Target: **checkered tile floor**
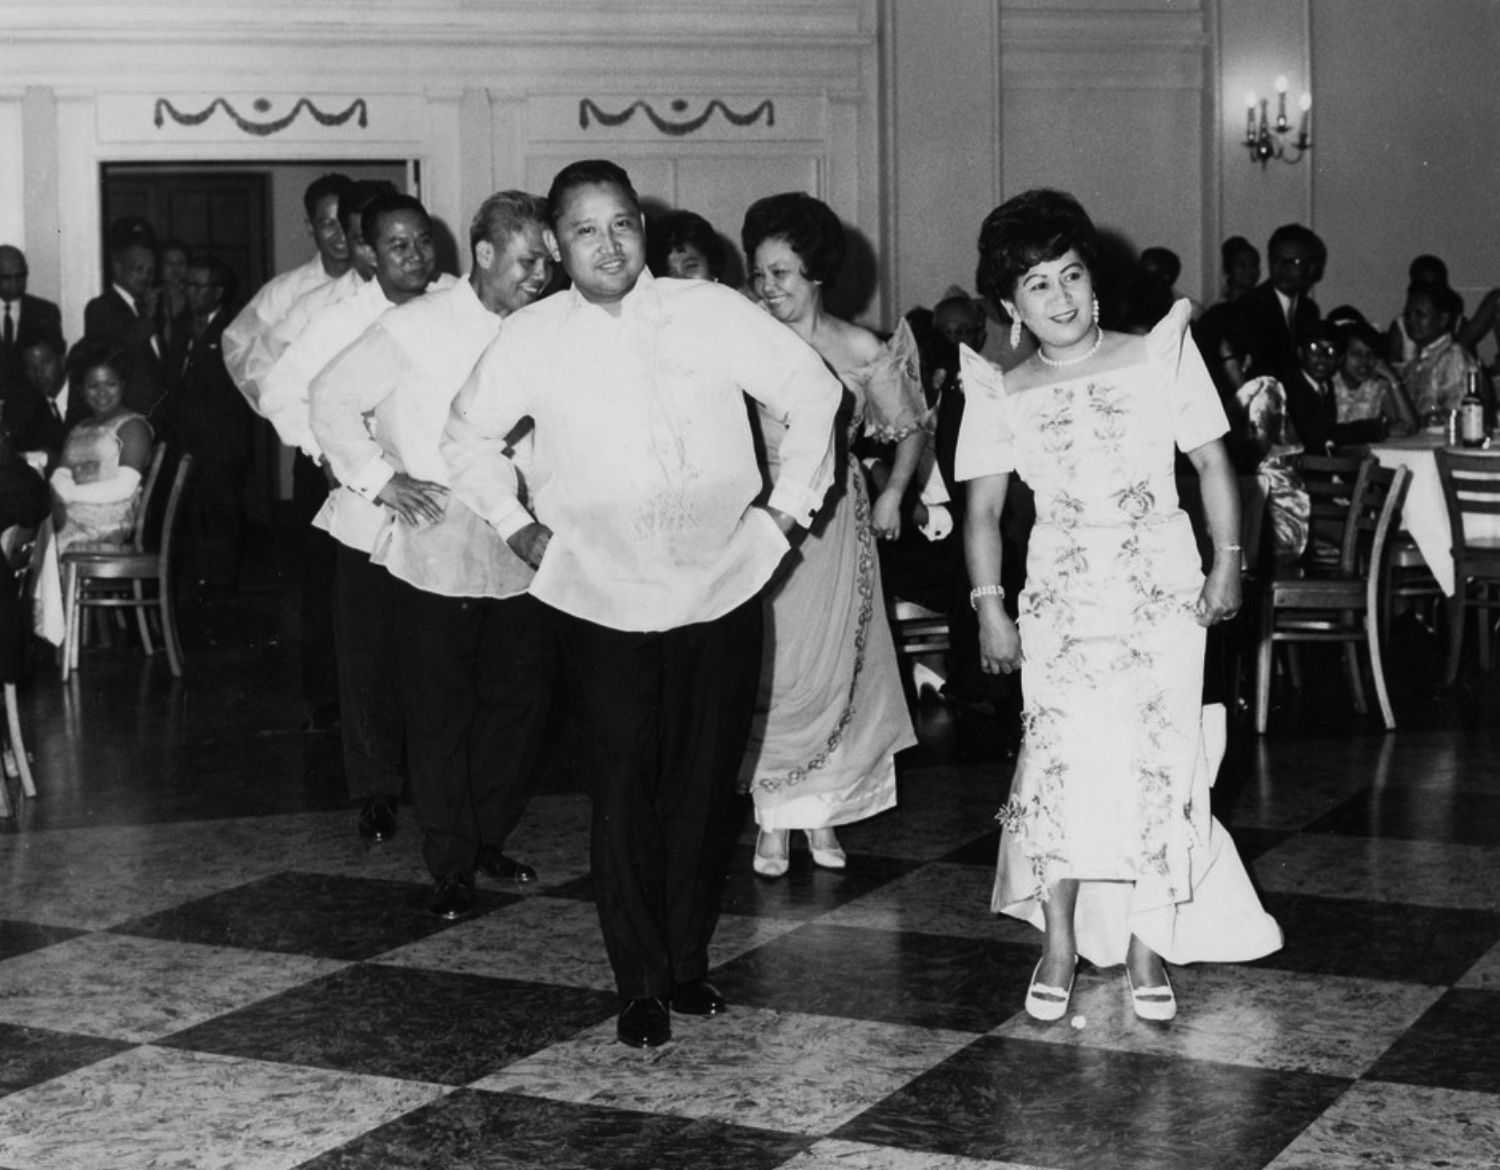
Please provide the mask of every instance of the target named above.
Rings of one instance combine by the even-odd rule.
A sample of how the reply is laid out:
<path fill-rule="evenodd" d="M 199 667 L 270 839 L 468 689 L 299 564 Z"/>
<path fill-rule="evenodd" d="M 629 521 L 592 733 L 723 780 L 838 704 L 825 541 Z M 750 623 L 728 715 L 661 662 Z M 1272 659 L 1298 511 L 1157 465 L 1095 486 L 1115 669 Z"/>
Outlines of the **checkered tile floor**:
<path fill-rule="evenodd" d="M 537 891 L 487 888 L 476 917 L 450 926 L 431 920 L 413 833 L 371 850 L 355 840 L 347 811 L 31 831 L 5 836 L 0 934 L 0 1167 L 11 1169 L 470 1167 L 710 1168 L 1203 1168 L 1487 1167 L 1500 1159 L 1500 750 L 1486 733 L 1439 732 L 1389 739 L 1271 744 L 1239 792 L 1235 830 L 1289 945 L 1260 964 L 1179 969 L 1182 1016 L 1164 1028 L 1133 1019 L 1118 970 L 1082 973 L 1070 1025 L 1036 1026 L 1018 1011 L 1038 940 L 986 911 L 995 839 L 987 821 L 1003 779 L 997 766 L 909 768 L 899 810 L 845 835 L 853 857 L 845 875 L 813 870 L 803 853 L 788 879 L 768 884 L 748 876 L 750 841 L 741 842 L 716 941 L 714 977 L 734 1006 L 726 1018 L 675 1020 L 676 1040 L 657 1052 L 633 1052 L 613 1042 L 615 1002 L 588 895 L 584 800 L 568 794 L 539 797 L 514 846 L 543 872 Z"/>
<path fill-rule="evenodd" d="M 1215 797 L 1287 938 L 1285 950 L 1257 964 L 1176 969 L 1182 1015 L 1164 1027 L 1131 1016 L 1120 970 L 1081 971 L 1071 1023 L 1037 1026 L 1019 1010 L 1039 937 L 987 910 L 996 840 L 991 818 L 1007 784 L 1003 764 L 906 766 L 899 809 L 843 834 L 852 858 L 846 874 L 815 871 L 801 851 L 788 878 L 768 884 L 750 875 L 751 836 L 741 838 L 715 942 L 713 977 L 733 1006 L 722 1019 L 676 1018 L 671 1045 L 643 1053 L 614 1042 L 615 999 L 588 893 L 585 800 L 565 792 L 540 796 L 511 844 L 543 877 L 536 889 L 485 887 L 479 914 L 450 926 L 424 914 L 427 884 L 409 819 L 394 842 L 368 849 L 355 838 L 353 815 L 303 773 L 329 745 L 270 733 L 238 748 L 218 728 L 227 708 L 252 721 L 264 714 L 238 700 L 206 713 L 151 681 L 128 717 L 164 726 L 134 739 L 107 715 L 130 688 L 105 674 L 99 688 L 37 711 L 42 802 L 0 829 L 0 1170 L 528 1168 L 800 1170 L 1233 1170 L 1491 1169 L 1500 1164 L 1500 745 L 1493 723 L 1455 730 L 1281 736 L 1240 747 Z M 111 728 L 101 745 L 76 733 L 92 717 Z"/>

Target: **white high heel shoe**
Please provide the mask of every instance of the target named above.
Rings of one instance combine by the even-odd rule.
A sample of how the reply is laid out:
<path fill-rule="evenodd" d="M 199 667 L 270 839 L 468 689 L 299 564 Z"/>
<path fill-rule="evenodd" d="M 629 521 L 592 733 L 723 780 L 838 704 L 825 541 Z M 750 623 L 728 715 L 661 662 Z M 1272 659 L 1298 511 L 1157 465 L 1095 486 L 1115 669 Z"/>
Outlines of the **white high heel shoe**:
<path fill-rule="evenodd" d="M 847 857 L 832 830 L 804 830 L 810 852 L 815 865 L 825 869 L 841 870 L 846 868 Z M 828 837 L 832 842 L 831 848 L 821 848 L 814 842 L 814 832 L 826 832 Z"/>
<path fill-rule="evenodd" d="M 770 832 L 758 831 L 752 864 L 753 870 L 757 875 L 768 878 L 779 878 L 787 873 L 789 865 L 789 832 L 784 830 Z M 762 842 L 779 840 L 781 846 L 779 856 L 762 852 Z"/>

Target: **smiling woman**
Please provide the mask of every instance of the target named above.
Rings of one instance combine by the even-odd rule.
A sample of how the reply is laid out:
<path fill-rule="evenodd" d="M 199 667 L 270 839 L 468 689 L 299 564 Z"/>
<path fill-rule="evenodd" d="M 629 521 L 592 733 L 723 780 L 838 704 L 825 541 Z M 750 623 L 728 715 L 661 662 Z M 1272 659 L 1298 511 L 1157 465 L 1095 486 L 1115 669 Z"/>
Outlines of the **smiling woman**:
<path fill-rule="evenodd" d="M 1280 947 L 1280 931 L 1260 906 L 1224 829 L 1209 815 L 1209 789 L 1217 764 L 1213 730 L 1223 711 L 1206 717 L 1202 705 L 1204 627 L 1234 615 L 1240 604 L 1238 494 L 1221 439 L 1227 422 L 1195 346 L 1186 340 L 1190 304 L 1181 300 L 1146 338 L 1107 332 L 1097 324 L 1090 265 L 1096 249 L 1093 224 L 1076 200 L 1060 192 L 1037 189 L 992 211 L 980 231 L 980 287 L 1038 339 L 1038 352 L 1004 376 L 969 349 L 961 353 L 966 406 L 956 457 L 957 478 L 970 481 L 965 549 L 979 618 L 981 665 L 990 673 L 1025 670 L 1025 739 L 1009 799 L 997 815 L 1003 829 L 992 907 L 1045 929 L 1044 951 L 1024 1001 L 1029 1015 L 1048 1022 L 1067 1014 L 1079 954 L 1101 967 L 1125 963 L 1133 1010 L 1142 1019 L 1165 1021 L 1176 1014 L 1176 999 L 1163 962 L 1250 960 Z M 1036 516 L 1018 622 L 1003 607 L 999 518 L 1013 473 L 1035 491 Z M 1205 581 L 1190 524 L 1177 502 L 1173 447 L 1186 453 L 1198 472 L 1216 555 Z"/>

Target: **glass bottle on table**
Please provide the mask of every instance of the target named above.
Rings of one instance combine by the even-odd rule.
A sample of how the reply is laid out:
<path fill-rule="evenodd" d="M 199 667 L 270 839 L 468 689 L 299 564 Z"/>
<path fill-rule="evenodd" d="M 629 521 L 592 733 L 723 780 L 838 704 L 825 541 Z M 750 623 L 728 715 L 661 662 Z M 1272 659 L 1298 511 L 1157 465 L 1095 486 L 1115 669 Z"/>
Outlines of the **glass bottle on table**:
<path fill-rule="evenodd" d="M 1485 411 L 1484 402 L 1479 389 L 1479 375 L 1477 370 L 1471 370 L 1467 375 L 1466 388 L 1457 408 L 1458 421 L 1457 434 L 1458 443 L 1467 448 L 1478 448 L 1484 444 L 1486 437 Z"/>

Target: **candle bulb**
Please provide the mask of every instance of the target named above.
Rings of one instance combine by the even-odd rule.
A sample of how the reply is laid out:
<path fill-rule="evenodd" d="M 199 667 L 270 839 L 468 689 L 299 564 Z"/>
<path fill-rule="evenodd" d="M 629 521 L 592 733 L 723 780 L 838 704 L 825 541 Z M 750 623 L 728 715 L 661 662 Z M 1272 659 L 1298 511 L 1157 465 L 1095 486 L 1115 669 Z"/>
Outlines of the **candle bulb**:
<path fill-rule="evenodd" d="M 1256 115 L 1257 101 L 1256 96 L 1252 91 L 1246 94 L 1247 116 L 1245 139 L 1246 144 L 1253 144 L 1256 137 Z"/>
<path fill-rule="evenodd" d="M 1311 145 L 1311 109 L 1312 101 L 1310 93 L 1304 92 L 1299 100 L 1299 104 L 1302 114 L 1299 136 L 1299 145 L 1305 148 Z"/>
<path fill-rule="evenodd" d="M 1285 74 L 1276 78 L 1275 82 L 1278 104 L 1278 113 L 1276 123 L 1277 131 L 1284 131 L 1289 127 L 1286 115 L 1286 102 L 1289 83 Z"/>

